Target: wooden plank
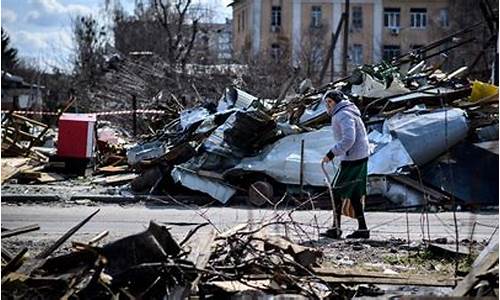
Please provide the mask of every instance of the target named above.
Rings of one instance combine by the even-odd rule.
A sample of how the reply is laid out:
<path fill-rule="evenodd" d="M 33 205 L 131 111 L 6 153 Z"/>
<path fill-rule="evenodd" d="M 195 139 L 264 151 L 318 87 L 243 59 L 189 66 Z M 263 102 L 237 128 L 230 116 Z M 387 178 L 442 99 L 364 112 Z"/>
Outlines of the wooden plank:
<path fill-rule="evenodd" d="M 476 259 L 472 266 L 472 270 L 468 274 L 462 281 L 461 280 L 452 292 L 450 296 L 461 297 L 466 296 L 473 287 L 477 284 L 479 280 L 478 275 L 482 274 L 486 272 L 496 264 L 498 264 L 499 256 L 499 248 L 498 235 L 496 235 L 496 238 L 490 242 L 487 246 L 479 255 Z"/>
<path fill-rule="evenodd" d="M 40 122 L 33 119 L 28 118 L 21 115 L 16 114 L 12 114 L 11 117 L 16 121 L 21 120 L 29 123 L 32 124 L 39 126 L 43 128 L 47 128 L 49 126 L 45 124 Z"/>
<path fill-rule="evenodd" d="M 52 244 L 37 255 L 36 259 L 44 259 L 48 257 L 54 251 L 60 246 L 70 237 L 83 226 L 94 216 L 101 210 L 99 209 L 93 212 L 93 213 L 76 225 L 70 229 L 62 236 Z"/>
<path fill-rule="evenodd" d="M 406 176 L 399 176 L 389 175 L 388 177 L 398 182 L 408 186 L 415 189 L 420 192 L 425 193 L 438 200 L 449 200 L 448 196 L 436 190 L 420 184 L 419 182 L 413 179 Z"/>
<path fill-rule="evenodd" d="M 129 168 L 128 165 L 121 165 L 119 166 L 107 166 L 99 168 L 96 170 L 100 173 L 109 174 L 114 174 L 123 173 L 127 172 Z"/>
<path fill-rule="evenodd" d="M 395 274 L 386 274 L 378 272 L 364 272 L 345 269 L 323 268 L 313 268 L 314 273 L 329 283 L 361 283 L 407 285 L 430 286 L 454 286 L 455 282 L 449 277 L 436 277 L 428 275 L 426 276 L 413 275 Z"/>
<path fill-rule="evenodd" d="M 220 180 L 224 180 L 224 178 L 222 175 L 222 174 L 212 171 L 200 170 L 199 169 L 196 173 L 201 176 L 215 179 Z"/>
<path fill-rule="evenodd" d="M 6 261 L 7 262 L 13 259 L 14 256 L 15 255 L 3 246 L 1 246 L 1 255 L 2 259 Z"/>
<path fill-rule="evenodd" d="M 2 269 L 2 277 L 3 277 L 19 268 L 21 262 L 25 254 L 27 253 L 28 249 L 29 248 L 23 248 L 13 259 L 8 262 L 6 266 Z"/>
<path fill-rule="evenodd" d="M 210 257 L 212 253 L 212 246 L 216 236 L 215 229 L 210 229 L 209 233 L 197 232 L 194 237 L 191 238 L 188 243 L 192 250 L 187 259 L 194 262 L 197 269 L 204 269 L 208 263 Z M 201 278 L 202 274 L 201 272 L 192 283 L 191 286 L 191 291 L 195 293 L 198 289 L 198 284 Z"/>
<path fill-rule="evenodd" d="M 465 246 L 459 245 L 459 248 L 457 253 L 456 250 L 456 245 L 452 244 L 445 244 L 429 243 L 428 246 L 428 250 L 435 253 L 447 256 L 466 256 L 470 254 L 470 248 Z"/>
<path fill-rule="evenodd" d="M 353 284 L 375 284 L 398 285 L 428 286 L 445 287 L 450 287 L 454 286 L 453 280 L 447 279 L 440 281 L 434 280 L 431 278 L 418 278 L 414 277 L 402 278 L 388 278 L 356 277 L 344 277 L 322 276 L 318 277 L 330 284 L 346 283 Z"/>
<path fill-rule="evenodd" d="M 119 184 L 126 183 L 138 177 L 138 175 L 133 173 L 125 173 L 127 174 L 122 174 L 107 176 L 105 177 L 92 180 L 92 184 L 93 183 L 108 185 L 114 185 Z"/>
<path fill-rule="evenodd" d="M 212 281 L 206 284 L 217 287 L 223 290 L 228 293 L 232 293 L 248 291 L 257 290 L 280 290 L 281 288 L 277 283 L 270 279 L 250 280 L 246 280 L 242 279 L 241 281 Z"/>
<path fill-rule="evenodd" d="M 51 173 L 41 172 L 36 180 L 41 183 L 46 183 L 51 182 L 62 181 L 66 180 L 66 178 L 56 173 Z"/>
<path fill-rule="evenodd" d="M 321 255 L 321 251 L 312 248 L 299 245 L 279 236 L 267 236 L 264 234 L 255 234 L 254 236 L 258 238 L 263 240 L 264 244 L 264 249 L 278 248 L 284 252 L 289 254 L 293 257 L 296 262 L 305 267 L 308 267 L 315 263 Z"/>
<path fill-rule="evenodd" d="M 7 202 L 12 202 L 16 203 L 25 202 L 52 202 L 60 200 L 59 196 L 55 194 L 19 194 L 15 193 L 17 194 L 2 194 L 2 201 Z"/>
<path fill-rule="evenodd" d="M 22 176 L 28 179 L 36 180 L 37 181 L 41 183 L 45 183 L 59 181 L 63 181 L 67 178 L 63 176 L 56 173 L 39 172 L 33 171 L 24 171 L 23 173 L 22 171 Z"/>
<path fill-rule="evenodd" d="M 14 128 L 10 127 L 5 129 L 7 134 L 11 134 L 15 135 L 19 134 L 28 138 L 31 140 L 31 139 L 35 138 L 35 136 L 27 132 L 21 130 L 17 130 Z"/>
<path fill-rule="evenodd" d="M 13 229 L 12 230 L 8 230 L 1 232 L 1 238 L 6 238 L 29 232 L 39 230 L 40 228 L 38 224 L 34 224 L 30 225 Z"/>
<path fill-rule="evenodd" d="M 21 171 L 30 167 L 26 167 L 26 165 L 29 161 L 31 159 L 27 158 L 2 158 L 1 161 L 1 181 L 2 183 L 6 180 L 16 175 L 17 174 Z"/>

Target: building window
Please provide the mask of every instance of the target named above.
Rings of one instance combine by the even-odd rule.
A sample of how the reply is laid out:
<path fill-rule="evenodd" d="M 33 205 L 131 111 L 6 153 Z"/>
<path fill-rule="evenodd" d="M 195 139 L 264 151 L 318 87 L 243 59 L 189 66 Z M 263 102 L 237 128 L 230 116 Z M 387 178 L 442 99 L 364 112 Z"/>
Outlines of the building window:
<path fill-rule="evenodd" d="M 320 27 L 321 25 L 321 15 L 322 11 L 321 10 L 321 6 L 312 6 L 311 17 L 311 27 Z"/>
<path fill-rule="evenodd" d="M 362 29 L 363 25 L 362 18 L 362 7 L 360 6 L 354 6 L 352 9 L 352 27 L 355 29 Z"/>
<path fill-rule="evenodd" d="M 281 49 L 279 44 L 275 43 L 274 42 L 271 46 L 271 55 L 272 59 L 277 60 L 279 60 L 281 56 Z"/>
<path fill-rule="evenodd" d="M 449 12 L 447 8 L 444 8 L 440 10 L 440 15 L 439 20 L 440 18 L 440 23 L 441 27 L 449 27 Z"/>
<path fill-rule="evenodd" d="M 427 9 L 425 8 L 411 8 L 410 11 L 411 27 L 414 28 L 425 28 L 427 24 Z"/>
<path fill-rule="evenodd" d="M 272 6 L 271 17 L 271 31 L 273 32 L 277 32 L 280 30 L 281 22 L 281 6 Z"/>
<path fill-rule="evenodd" d="M 400 46 L 390 45 L 384 45 L 383 50 L 383 58 L 385 61 L 389 61 L 393 58 L 399 56 L 401 52 Z"/>
<path fill-rule="evenodd" d="M 363 63 L 363 46 L 360 44 L 354 44 L 351 49 L 351 60 L 354 65 L 362 65 Z"/>
<path fill-rule="evenodd" d="M 392 29 L 399 29 L 400 25 L 400 8 L 384 8 L 384 27 Z"/>

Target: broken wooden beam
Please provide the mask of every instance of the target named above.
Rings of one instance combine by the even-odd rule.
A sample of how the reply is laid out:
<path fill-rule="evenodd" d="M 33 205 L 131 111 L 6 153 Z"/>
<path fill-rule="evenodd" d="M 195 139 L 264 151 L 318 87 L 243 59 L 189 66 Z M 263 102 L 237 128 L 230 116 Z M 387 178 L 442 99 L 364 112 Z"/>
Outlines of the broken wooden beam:
<path fill-rule="evenodd" d="M 388 175 L 389 178 L 398 182 L 414 189 L 428 195 L 437 200 L 443 201 L 447 201 L 450 199 L 447 195 L 440 192 L 435 189 L 431 188 L 430 187 L 421 185 L 419 182 L 407 176 L 402 176 Z"/>
<path fill-rule="evenodd" d="M 478 283 L 480 279 L 478 275 L 484 274 L 496 264 L 498 264 L 499 258 L 499 246 L 498 235 L 496 235 L 497 238 L 489 243 L 483 250 L 476 259 L 472 265 L 472 269 L 462 281 L 460 281 L 450 295 L 456 297 L 462 297 L 467 295 L 470 291 Z"/>
<path fill-rule="evenodd" d="M 29 163 L 30 159 L 28 158 L 9 158 L 3 157 L 1 163 L 1 183 L 18 174 L 22 170 L 28 168 L 25 166 Z"/>
<path fill-rule="evenodd" d="M 138 177 L 138 175 L 133 173 L 126 173 L 122 174 L 112 175 L 92 180 L 92 183 L 98 184 L 109 185 L 118 185 L 127 183 Z"/>
<path fill-rule="evenodd" d="M 60 246 L 70 237 L 84 225 L 95 215 L 101 210 L 99 209 L 98 209 L 82 221 L 69 230 L 55 242 L 44 250 L 39 254 L 35 257 L 38 259 L 42 259 L 46 258 L 54 251 Z"/>
<path fill-rule="evenodd" d="M 408 276 L 408 277 L 393 278 L 367 277 L 342 277 L 326 276 L 320 275 L 322 276 L 317 276 L 325 282 L 331 284 L 337 284 L 341 283 L 348 284 L 374 284 L 397 285 L 426 286 L 443 287 L 454 287 L 454 281 L 450 279 L 446 279 L 438 280 L 427 277 Z"/>
<path fill-rule="evenodd" d="M 456 245 L 450 244 L 445 244 L 429 243 L 427 246 L 428 250 L 435 254 L 437 254 L 446 257 L 451 257 L 455 258 L 464 257 L 468 255 L 470 255 L 470 249 L 467 247 L 459 245 L 458 251 L 457 253 Z"/>
<path fill-rule="evenodd" d="M 28 248 L 24 248 L 14 256 L 7 264 L 2 270 L 2 277 L 3 277 L 19 268 L 21 261 L 28 250 Z"/>
<path fill-rule="evenodd" d="M 215 230 L 211 229 L 208 234 L 198 234 L 196 239 L 190 239 L 188 244 L 190 245 L 192 250 L 187 259 L 194 262 L 197 269 L 205 269 L 209 261 L 210 256 L 212 255 L 212 248 L 216 235 Z M 202 277 L 202 272 L 196 276 L 196 277 L 191 284 L 191 291 L 194 293 L 198 292 L 198 285 Z"/>
<path fill-rule="evenodd" d="M 110 233 L 108 232 L 110 231 L 106 230 L 93 237 L 88 243 L 90 245 L 94 245 L 96 244 L 104 238 Z"/>
<path fill-rule="evenodd" d="M 372 284 L 404 285 L 452 287 L 455 284 L 453 279 L 449 278 L 444 278 L 425 276 L 398 274 L 386 274 L 378 272 L 363 272 L 351 270 L 346 270 L 330 268 L 313 268 L 314 273 L 327 283 L 333 283 Z"/>
<path fill-rule="evenodd" d="M 40 228 L 38 224 L 34 224 L 30 225 L 13 229 L 1 232 L 1 238 L 6 238 L 29 232 L 39 230 Z"/>
<path fill-rule="evenodd" d="M 259 239 L 262 239 L 264 243 L 264 250 L 273 249 L 278 249 L 286 253 L 291 255 L 297 263 L 307 268 L 315 264 L 318 259 L 322 256 L 322 252 L 313 248 L 302 246 L 292 242 L 282 237 L 274 236 L 269 237 L 259 237 Z"/>
<path fill-rule="evenodd" d="M 1 248 L 1 255 L 2 259 L 3 259 L 7 262 L 13 259 L 14 256 L 15 255 L 3 246 Z"/>

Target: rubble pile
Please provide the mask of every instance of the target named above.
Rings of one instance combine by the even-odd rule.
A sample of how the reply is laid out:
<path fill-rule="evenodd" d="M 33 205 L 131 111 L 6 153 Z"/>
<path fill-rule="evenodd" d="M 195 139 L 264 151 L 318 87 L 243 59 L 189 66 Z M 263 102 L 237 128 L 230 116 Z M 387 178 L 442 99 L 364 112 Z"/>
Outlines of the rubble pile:
<path fill-rule="evenodd" d="M 116 57 L 110 60 L 106 80 L 100 81 L 94 98 L 121 99 L 127 95 L 137 95 L 138 99 L 153 99 L 153 108 L 160 108 L 166 103 L 168 108 L 147 126 L 150 134 L 138 136 L 129 132 L 130 122 L 119 121 L 120 127 L 98 116 L 95 137 L 97 141 L 94 174 L 90 182 L 96 184 L 123 186 L 124 192 L 138 196 L 151 195 L 190 196 L 195 202 L 205 194 L 225 205 L 232 199 L 243 198 L 256 206 L 273 205 L 286 193 L 296 204 L 312 198 L 318 207 L 329 207 L 325 191 L 325 177 L 318 163 L 335 142 L 329 126 L 330 119 L 320 98 L 327 91 L 333 89 L 342 91 L 359 107 L 367 129 L 371 150 L 368 165 L 368 190 L 369 204 L 386 208 L 412 208 L 424 206 L 449 207 L 452 195 L 462 205 L 481 202 L 487 205 L 495 204 L 499 191 L 490 191 L 486 182 L 496 178 L 471 179 L 479 164 L 492 170 L 482 173 L 482 177 L 499 173 L 492 169 L 498 157 L 498 113 L 498 86 L 466 79 L 467 68 L 463 67 L 450 73 L 445 73 L 435 66 L 437 62 L 424 60 L 421 52 L 402 56 L 389 63 L 362 66 L 354 70 L 350 76 L 318 88 L 313 87 L 310 80 L 305 80 L 297 89 L 274 99 L 257 98 L 236 86 L 226 86 L 217 104 L 210 101 L 219 87 L 220 80 L 200 80 L 205 85 L 218 85 L 210 92 L 203 86 L 204 99 L 192 85 L 198 96 L 187 102 L 178 97 L 189 80 L 169 83 L 171 90 L 161 89 L 157 92 L 128 90 L 142 85 L 117 84 L 137 77 L 160 76 L 165 66 L 150 55 L 140 55 L 136 59 Z M 53 167 L 58 163 L 50 159 L 55 153 L 48 146 L 57 142 L 56 138 L 46 138 L 50 131 L 44 124 L 14 113 L 4 114 L 2 130 L 2 148 L 4 154 L 28 157 L 45 162 L 51 160 L 45 169 L 35 169 L 36 175 L 21 172 L 12 178 L 21 177 L 22 182 L 47 182 L 64 180 Z M 470 189 L 457 188 L 447 179 L 454 175 L 464 182 L 475 182 Z M 478 152 L 475 165 L 467 165 L 465 152 Z M 329 178 L 334 179 L 339 167 L 335 164 L 326 168 Z M 189 65 L 192 70 L 186 76 L 193 76 L 201 71 Z M 110 103 L 108 108 L 123 109 L 122 104 Z M 458 164 L 451 164 L 450 159 L 462 161 Z"/>
<path fill-rule="evenodd" d="M 44 145 L 45 137 L 51 130 L 49 126 L 36 120 L 35 120 L 13 113 L 11 114 L 6 114 L 2 116 L 2 124 L 1 128 L 2 132 L 2 155 L 6 157 L 29 157 L 35 160 L 43 162 L 47 161 L 47 156 L 33 147 Z"/>
<path fill-rule="evenodd" d="M 209 222 L 202 223 L 183 223 L 182 226 L 195 226 L 179 241 L 170 234 L 170 226 L 180 224 L 151 221 L 145 231 L 134 234 L 100 245 L 110 231 L 104 231 L 86 242 L 72 241 L 70 247 L 64 251 L 57 250 L 100 211 L 97 210 L 65 233 L 53 243 L 48 245 L 36 255 L 25 247 L 13 254 L 2 246 L 2 296 L 22 298 L 57 298 L 114 299 L 123 297 L 130 298 L 165 299 L 233 299 L 242 297 L 278 299 L 284 298 L 305 299 L 350 299 L 356 295 L 379 296 L 386 293 L 375 285 L 426 287 L 440 287 L 453 296 L 491 296 L 498 285 L 498 235 L 493 236 L 472 264 L 464 279 L 457 284 L 454 279 L 445 275 L 401 273 L 389 270 L 371 271 L 328 266 L 324 260 L 325 253 L 317 248 L 294 242 L 294 237 L 307 237 L 307 225 L 293 221 L 289 215 L 275 217 L 270 220 L 240 224 L 222 231 Z M 405 240 L 392 242 L 400 245 L 401 250 L 406 247 L 414 249 L 413 254 L 425 257 L 429 264 L 434 263 L 422 251 L 445 257 L 453 263 L 452 255 L 466 259 L 471 253 L 456 252 L 443 238 L 422 246 L 408 245 Z M 343 256 L 349 253 L 348 248 L 358 247 L 356 252 L 365 247 L 386 247 L 386 241 L 368 241 L 338 242 L 343 250 L 337 253 Z M 2 231 L 2 239 L 41 229 L 36 223 L 29 226 Z M 284 226 L 287 234 L 280 234 Z M 393 259 L 400 260 L 401 256 L 395 255 Z M 398 263 L 394 263 L 394 267 L 403 267 Z"/>
<path fill-rule="evenodd" d="M 9 262 L 2 270 L 2 295 L 26 298 L 38 297 L 45 298 L 89 298 L 110 299 L 118 297 L 161 299 L 181 299 L 194 295 L 215 299 L 226 298 L 239 292 L 252 291 L 260 291 L 270 294 L 291 294 L 302 295 L 308 298 L 321 299 L 333 295 L 330 286 L 313 274 L 312 267 L 316 266 L 321 255 L 319 251 L 296 244 L 281 236 L 265 236 L 263 228 L 251 229 L 245 225 L 232 228 L 225 232 L 196 236 L 196 231 L 209 223 L 203 223 L 192 229 L 181 242 L 177 242 L 169 232 L 169 228 L 162 224 L 151 221 L 146 231 L 136 234 L 99 246 L 98 243 L 108 232 L 102 233 L 87 243 L 73 242 L 71 253 L 57 255 L 51 254 L 55 250 L 98 211 L 63 235 L 60 239 L 36 256 L 26 257 L 27 247 L 14 257 L 10 257 Z M 2 237 L 9 237 L 40 228 L 36 227 L 2 233 Z"/>
<path fill-rule="evenodd" d="M 86 88 L 77 91 L 80 97 L 88 100 L 87 105 L 98 111 L 104 110 L 111 111 L 129 110 L 138 108 L 147 109 L 163 110 L 164 114 L 160 116 L 155 116 L 151 122 L 140 122 L 141 132 L 148 132 L 148 126 L 155 129 L 178 117 L 180 112 L 185 109 L 200 104 L 213 103 L 218 96 L 237 74 L 242 72 L 242 66 L 234 65 L 217 68 L 213 66 L 188 65 L 183 69 L 176 69 L 171 66 L 159 56 L 151 52 L 134 52 L 127 55 L 117 54 L 107 57 L 106 62 L 102 69 L 102 74 L 92 84 L 90 88 Z M 123 122 L 122 127 L 131 129 L 124 116 L 105 116 L 108 121 Z"/>
<path fill-rule="evenodd" d="M 347 94 L 362 111 L 372 149 L 368 167 L 370 178 L 369 195 L 381 195 L 391 201 L 394 206 L 417 206 L 431 203 L 442 205 L 449 203 L 450 194 L 438 190 L 439 184 L 423 186 L 416 176 L 418 169 L 425 167 L 458 144 L 482 141 L 488 138 L 497 142 L 497 136 L 488 132 L 498 127 L 498 87 L 478 82 L 470 82 L 459 75 L 466 71 L 465 67 L 448 74 L 422 61 L 405 72 L 396 63 L 359 67 L 349 78 L 332 83 L 318 89 L 306 86 L 302 94 L 289 94 L 282 100 L 257 98 L 235 87 L 227 87 L 215 109 L 197 106 L 182 111 L 178 119 L 128 150 L 127 155 L 129 165 L 141 170 L 155 167 L 163 179 L 150 177 L 148 184 L 132 185 L 133 191 L 175 194 L 179 191 L 179 185 L 194 191 L 202 192 L 223 203 L 227 203 L 235 194 L 251 195 L 250 203 L 274 203 L 276 197 L 285 192 L 291 194 L 323 192 L 325 179 L 318 162 L 334 143 L 325 106 L 320 102 L 322 94 L 329 89 L 338 89 Z M 339 166 L 335 165 L 327 170 L 332 179 Z M 269 199 L 265 202 L 255 199 L 262 196 Z M 138 180 L 142 180 L 148 173 L 147 169 Z"/>

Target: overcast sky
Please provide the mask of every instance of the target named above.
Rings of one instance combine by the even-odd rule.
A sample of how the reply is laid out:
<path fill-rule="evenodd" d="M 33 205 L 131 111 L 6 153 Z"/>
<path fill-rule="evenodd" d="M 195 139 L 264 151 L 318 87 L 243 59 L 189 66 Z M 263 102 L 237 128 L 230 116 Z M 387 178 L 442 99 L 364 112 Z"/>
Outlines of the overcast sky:
<path fill-rule="evenodd" d="M 103 9 L 105 0 L 1 0 L 1 25 L 9 34 L 13 45 L 21 56 L 38 62 L 47 68 L 54 64 L 60 67 L 67 61 L 72 44 L 71 31 L 71 19 L 77 15 L 96 14 Z M 226 17 L 231 18 L 231 9 L 226 6 L 231 0 L 194 0 L 193 2 L 201 2 L 207 4 L 216 11 L 217 22 L 223 22 Z M 126 10 L 132 12 L 134 5 L 134 0 L 121 0 L 120 2 Z"/>

